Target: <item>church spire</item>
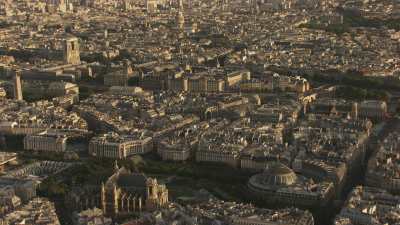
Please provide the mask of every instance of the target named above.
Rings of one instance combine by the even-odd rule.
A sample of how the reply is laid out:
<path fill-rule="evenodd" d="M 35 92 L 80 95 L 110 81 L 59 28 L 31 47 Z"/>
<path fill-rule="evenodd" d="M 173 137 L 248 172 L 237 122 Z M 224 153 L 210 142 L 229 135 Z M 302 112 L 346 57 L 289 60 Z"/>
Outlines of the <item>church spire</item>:
<path fill-rule="evenodd" d="M 114 163 L 114 169 L 116 173 L 119 169 L 118 162 L 116 159 Z"/>
<path fill-rule="evenodd" d="M 183 0 L 179 0 L 179 10 L 182 11 L 183 11 L 184 8 L 183 4 Z"/>

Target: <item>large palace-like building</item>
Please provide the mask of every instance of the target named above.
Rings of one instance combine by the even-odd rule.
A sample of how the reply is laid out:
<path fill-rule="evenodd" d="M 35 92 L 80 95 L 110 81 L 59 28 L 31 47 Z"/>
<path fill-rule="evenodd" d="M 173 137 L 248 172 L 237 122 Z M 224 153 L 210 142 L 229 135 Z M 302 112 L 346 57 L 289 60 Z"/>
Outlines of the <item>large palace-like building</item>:
<path fill-rule="evenodd" d="M 82 210 L 95 207 L 102 209 L 107 216 L 117 217 L 121 215 L 127 215 L 138 212 L 155 210 L 164 207 L 168 202 L 168 191 L 165 185 L 161 184 L 158 184 L 157 179 L 147 177 L 141 173 L 131 173 L 123 167 L 119 169 L 116 165 L 116 172 L 104 183 L 100 187 L 90 186 L 73 190 L 68 197 L 68 202 L 71 204 L 70 207 L 76 210 Z"/>

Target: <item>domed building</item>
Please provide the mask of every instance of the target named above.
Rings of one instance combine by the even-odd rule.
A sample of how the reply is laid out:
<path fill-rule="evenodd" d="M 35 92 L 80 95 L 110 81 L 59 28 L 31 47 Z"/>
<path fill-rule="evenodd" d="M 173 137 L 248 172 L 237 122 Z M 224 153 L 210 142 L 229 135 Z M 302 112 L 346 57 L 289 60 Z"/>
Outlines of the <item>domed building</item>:
<path fill-rule="evenodd" d="M 288 167 L 281 163 L 273 163 L 272 165 L 265 169 L 262 173 L 252 176 L 249 181 L 249 187 L 256 189 L 267 191 L 273 189 L 278 188 L 282 186 L 289 186 L 295 184 L 297 181 L 297 175 Z"/>
<path fill-rule="evenodd" d="M 289 206 L 315 206 L 319 204 L 323 204 L 334 195 L 334 190 L 332 182 L 326 182 L 314 183 L 313 179 L 307 178 L 296 173 L 291 169 L 285 165 L 279 162 L 275 163 L 272 163 L 261 173 L 252 176 L 249 180 L 247 185 L 250 192 L 254 198 L 263 200 L 271 204 L 277 204 Z"/>

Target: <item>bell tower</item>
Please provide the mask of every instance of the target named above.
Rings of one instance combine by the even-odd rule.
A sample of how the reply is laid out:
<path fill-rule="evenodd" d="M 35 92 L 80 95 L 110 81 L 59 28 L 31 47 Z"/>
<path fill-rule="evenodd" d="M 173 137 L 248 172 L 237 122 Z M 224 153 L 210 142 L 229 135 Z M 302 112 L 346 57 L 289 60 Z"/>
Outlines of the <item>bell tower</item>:
<path fill-rule="evenodd" d="M 80 58 L 79 43 L 78 38 L 74 37 L 68 37 L 64 42 L 64 50 L 63 48 L 64 56 L 64 62 L 67 64 L 77 65 L 81 63 Z"/>
<path fill-rule="evenodd" d="M 113 201 L 114 215 L 117 215 L 119 212 L 119 191 L 114 183 L 113 190 Z"/>
<path fill-rule="evenodd" d="M 178 26 L 179 29 L 183 30 L 184 28 L 185 19 L 184 14 L 184 10 L 183 1 L 181 0 L 179 0 L 179 8 L 178 13 L 176 18 L 176 22 Z"/>
<path fill-rule="evenodd" d="M 153 210 L 158 208 L 158 187 L 157 180 L 155 179 L 149 178 L 146 183 L 147 189 L 147 193 L 146 191 L 147 196 L 146 203 L 146 208 L 149 210 Z"/>
<path fill-rule="evenodd" d="M 104 214 L 106 214 L 107 210 L 106 205 L 106 194 L 105 187 L 104 183 L 102 183 L 101 188 L 101 205 L 103 213 Z"/>

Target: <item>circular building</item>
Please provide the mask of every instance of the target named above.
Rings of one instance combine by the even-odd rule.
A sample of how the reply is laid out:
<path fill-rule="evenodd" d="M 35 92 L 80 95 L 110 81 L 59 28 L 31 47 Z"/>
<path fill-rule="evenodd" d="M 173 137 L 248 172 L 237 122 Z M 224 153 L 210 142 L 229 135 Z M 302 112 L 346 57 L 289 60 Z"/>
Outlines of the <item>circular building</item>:
<path fill-rule="evenodd" d="M 248 182 L 248 189 L 251 195 L 256 199 L 262 199 L 270 204 L 274 204 L 299 207 L 304 206 L 309 207 L 324 204 L 334 192 L 332 183 L 323 181 L 320 183 L 316 183 L 311 179 L 295 173 L 293 170 L 281 163 L 273 163 L 261 173 L 251 176 Z"/>
<path fill-rule="evenodd" d="M 261 173 L 255 175 L 251 177 L 248 184 L 251 189 L 262 191 L 274 191 L 278 188 L 285 186 L 289 186 L 295 184 L 297 181 L 297 177 L 295 173 L 288 167 L 281 163 L 273 163 Z"/>

